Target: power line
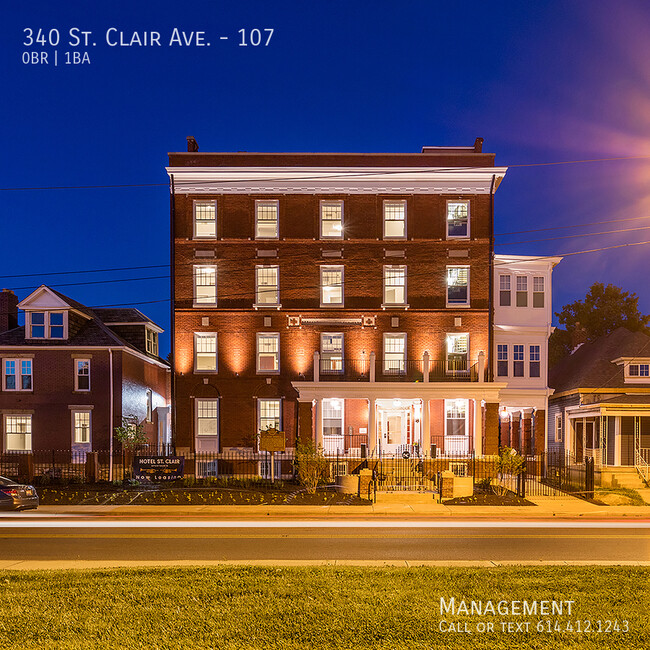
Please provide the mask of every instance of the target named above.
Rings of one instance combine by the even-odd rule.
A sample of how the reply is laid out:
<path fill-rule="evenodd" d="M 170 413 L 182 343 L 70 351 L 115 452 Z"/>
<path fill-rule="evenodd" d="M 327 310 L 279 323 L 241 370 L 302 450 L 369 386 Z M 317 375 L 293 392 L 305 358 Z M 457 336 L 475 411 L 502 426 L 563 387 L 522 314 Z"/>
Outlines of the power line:
<path fill-rule="evenodd" d="M 580 237 L 584 237 L 620 233 L 650 229 L 649 225 L 644 227 L 612 230 L 608 231 L 583 233 L 580 234 L 568 235 L 532 240 L 497 243 L 496 246 L 507 246 L 548 241 Z"/>
<path fill-rule="evenodd" d="M 628 221 L 650 219 L 650 216 L 645 216 L 641 217 L 631 217 L 620 219 L 600 221 L 577 224 L 558 226 L 536 229 L 516 231 L 501 233 L 496 233 L 495 236 L 504 236 L 518 234 L 525 234 L 537 232 L 541 232 L 561 229 L 565 229 L 583 227 Z"/>
<path fill-rule="evenodd" d="M 118 267 L 103 269 L 98 269 L 80 270 L 61 272 L 47 272 L 7 275 L 0 275 L 0 279 L 18 278 L 40 276 L 63 275 L 67 275 L 89 273 L 94 273 L 120 271 L 160 268 L 170 267 L 168 263 L 163 265 L 134 266 L 128 267 Z"/>

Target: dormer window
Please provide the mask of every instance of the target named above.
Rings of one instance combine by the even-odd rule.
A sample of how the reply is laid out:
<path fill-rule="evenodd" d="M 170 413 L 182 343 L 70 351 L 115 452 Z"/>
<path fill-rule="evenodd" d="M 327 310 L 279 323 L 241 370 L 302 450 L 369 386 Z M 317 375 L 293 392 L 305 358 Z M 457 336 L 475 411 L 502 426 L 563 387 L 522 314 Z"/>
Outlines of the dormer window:
<path fill-rule="evenodd" d="M 623 365 L 624 373 L 624 383 L 650 384 L 650 358 L 645 357 L 641 358 L 621 357 L 612 361 L 618 365 Z"/>
<path fill-rule="evenodd" d="M 158 356 L 158 333 L 146 328 L 146 351 L 151 354 Z"/>
<path fill-rule="evenodd" d="M 643 364 L 629 364 L 629 377 L 639 377 L 646 378 L 650 377 L 650 364 L 647 363 Z"/>
<path fill-rule="evenodd" d="M 57 339 L 62 340 L 66 338 L 66 331 L 67 319 L 66 312 L 60 311 L 55 311 L 49 312 L 29 312 L 29 338 L 36 339 Z"/>

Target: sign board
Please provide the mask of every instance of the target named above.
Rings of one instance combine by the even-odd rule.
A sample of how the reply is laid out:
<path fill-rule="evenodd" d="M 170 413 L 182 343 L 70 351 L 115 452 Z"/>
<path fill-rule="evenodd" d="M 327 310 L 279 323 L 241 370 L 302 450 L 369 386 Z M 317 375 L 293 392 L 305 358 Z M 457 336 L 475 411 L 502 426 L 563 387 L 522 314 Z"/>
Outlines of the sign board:
<path fill-rule="evenodd" d="M 183 477 L 184 462 L 184 458 L 179 456 L 136 456 L 134 459 L 134 470 L 135 478 L 139 480 L 150 480 L 154 482 L 175 480 Z"/>
<path fill-rule="evenodd" d="M 260 451 L 275 452 L 284 452 L 286 449 L 285 433 L 276 429 L 268 429 L 268 430 L 260 432 L 260 436 L 259 447 Z"/>

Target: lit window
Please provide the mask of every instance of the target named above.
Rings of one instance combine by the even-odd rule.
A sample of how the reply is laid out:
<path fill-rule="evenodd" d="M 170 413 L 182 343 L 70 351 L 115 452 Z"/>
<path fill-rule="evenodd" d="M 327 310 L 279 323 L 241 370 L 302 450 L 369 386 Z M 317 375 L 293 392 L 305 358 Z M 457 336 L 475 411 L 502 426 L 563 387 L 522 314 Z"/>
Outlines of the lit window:
<path fill-rule="evenodd" d="M 343 400 L 339 399 L 322 399 L 323 419 L 323 434 L 327 436 L 339 436 L 343 435 Z"/>
<path fill-rule="evenodd" d="M 343 289 L 344 275 L 344 266 L 320 266 L 321 286 L 321 306 L 342 306 L 344 293 Z"/>
<path fill-rule="evenodd" d="M 80 391 L 86 391 L 90 390 L 90 359 L 75 359 L 75 390 Z"/>
<path fill-rule="evenodd" d="M 508 376 L 508 346 L 505 344 L 499 344 L 497 347 L 497 376 L 501 376 L 504 377 Z"/>
<path fill-rule="evenodd" d="M 255 306 L 279 306 L 279 266 L 256 266 L 256 299 Z"/>
<path fill-rule="evenodd" d="M 194 238 L 198 239 L 203 238 L 216 238 L 216 201 L 201 201 L 194 201 Z"/>
<path fill-rule="evenodd" d="M 406 266 L 384 266 L 384 305 L 406 305 Z"/>
<path fill-rule="evenodd" d="M 32 359 L 4 359 L 3 366 L 4 381 L 3 386 L 4 390 L 11 391 L 31 391 L 33 386 L 32 363 Z"/>
<path fill-rule="evenodd" d="M 32 415 L 5 415 L 5 451 L 32 451 Z"/>
<path fill-rule="evenodd" d="M 500 306 L 511 306 L 511 279 L 510 275 L 500 275 Z"/>
<path fill-rule="evenodd" d="M 469 201 L 447 201 L 447 238 L 469 238 Z"/>
<path fill-rule="evenodd" d="M 146 392 L 146 422 L 152 422 L 153 410 L 153 399 L 152 390 L 148 389 Z"/>
<path fill-rule="evenodd" d="M 218 403 L 218 399 L 196 399 L 195 403 L 196 415 L 196 434 L 199 436 L 217 436 L 219 432 Z"/>
<path fill-rule="evenodd" d="M 516 276 L 516 307 L 528 307 L 528 287 L 527 276 Z"/>
<path fill-rule="evenodd" d="M 281 399 L 258 399 L 258 431 L 265 431 L 270 428 L 272 429 L 281 430 Z"/>
<path fill-rule="evenodd" d="M 383 202 L 384 216 L 384 239 L 392 238 L 403 239 L 406 237 L 406 201 L 402 200 L 398 201 L 393 200 L 389 201 L 387 200 Z"/>
<path fill-rule="evenodd" d="M 524 377 L 524 345 L 513 345 L 513 376 L 518 377 Z"/>
<path fill-rule="evenodd" d="M 541 367 L 541 361 L 540 363 L 541 355 L 541 349 L 539 345 L 531 345 L 529 349 L 530 362 L 529 373 L 529 377 L 540 377 Z"/>
<path fill-rule="evenodd" d="M 216 305 L 216 267 L 212 266 L 194 266 L 194 303 L 198 305 Z"/>
<path fill-rule="evenodd" d="M 385 333 L 383 339 L 384 351 L 383 349 L 384 366 L 383 370 L 385 374 L 404 374 L 406 369 L 406 333 Z"/>
<path fill-rule="evenodd" d="M 469 334 L 465 333 L 461 334 L 447 334 L 447 372 L 453 373 L 456 372 L 467 372 L 469 368 L 468 361 L 469 339 Z"/>
<path fill-rule="evenodd" d="M 563 439 L 563 418 L 562 414 L 555 414 L 555 441 L 560 443 Z"/>
<path fill-rule="evenodd" d="M 447 306 L 469 306 L 470 302 L 469 297 L 469 267 L 447 267 Z"/>
<path fill-rule="evenodd" d="M 91 415 L 90 411 L 73 411 L 73 418 L 74 443 L 79 444 L 87 444 L 91 442 Z"/>
<path fill-rule="evenodd" d="M 257 333 L 257 372 L 262 373 L 279 373 L 279 333 Z"/>
<path fill-rule="evenodd" d="M 255 202 L 255 239 L 276 239 L 279 237 L 278 230 L 278 200 L 259 200 Z"/>
<path fill-rule="evenodd" d="M 343 333 L 321 333 L 321 372 L 328 373 L 341 373 L 343 370 Z"/>
<path fill-rule="evenodd" d="M 151 354 L 158 356 L 158 333 L 148 328 L 146 330 L 146 351 Z"/>
<path fill-rule="evenodd" d="M 322 201 L 320 205 L 320 232 L 321 238 L 339 239 L 343 239 L 343 201 Z"/>
<path fill-rule="evenodd" d="M 446 422 L 446 427 L 445 434 L 448 436 L 463 436 L 467 435 L 467 400 L 461 399 L 453 399 L 449 400 L 445 400 Z"/>
<path fill-rule="evenodd" d="M 28 315 L 30 338 L 34 338 L 65 339 L 65 324 L 66 318 L 63 312 L 29 312 Z"/>
<path fill-rule="evenodd" d="M 533 277 L 533 308 L 544 308 L 544 277 L 542 276 L 540 277 Z"/>
<path fill-rule="evenodd" d="M 196 372 L 217 372 L 217 333 L 206 333 L 202 332 L 194 334 L 195 352 L 195 361 L 194 366 Z"/>

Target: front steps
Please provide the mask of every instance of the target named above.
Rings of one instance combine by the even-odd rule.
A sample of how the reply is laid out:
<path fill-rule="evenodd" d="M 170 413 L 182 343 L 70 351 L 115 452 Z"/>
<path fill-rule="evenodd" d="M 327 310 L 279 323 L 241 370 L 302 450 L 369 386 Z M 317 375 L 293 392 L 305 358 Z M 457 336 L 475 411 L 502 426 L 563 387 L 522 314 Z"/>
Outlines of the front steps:
<path fill-rule="evenodd" d="M 601 478 L 600 487 L 606 487 L 636 489 L 642 489 L 646 487 L 636 468 L 632 467 L 614 467 L 600 468 Z"/>

